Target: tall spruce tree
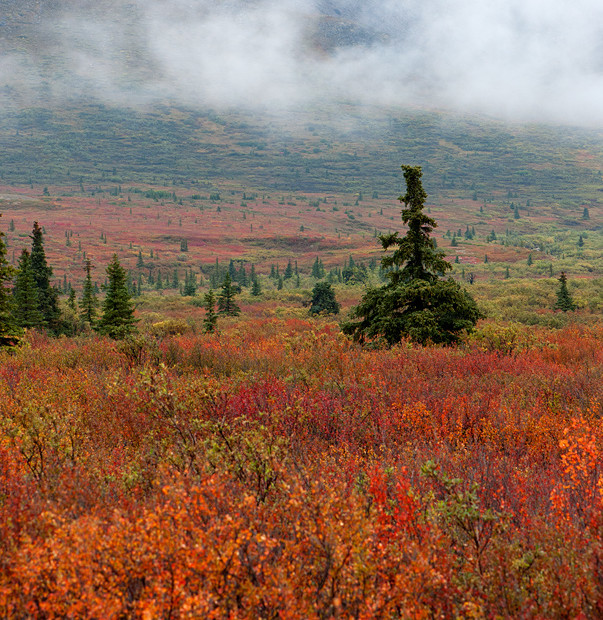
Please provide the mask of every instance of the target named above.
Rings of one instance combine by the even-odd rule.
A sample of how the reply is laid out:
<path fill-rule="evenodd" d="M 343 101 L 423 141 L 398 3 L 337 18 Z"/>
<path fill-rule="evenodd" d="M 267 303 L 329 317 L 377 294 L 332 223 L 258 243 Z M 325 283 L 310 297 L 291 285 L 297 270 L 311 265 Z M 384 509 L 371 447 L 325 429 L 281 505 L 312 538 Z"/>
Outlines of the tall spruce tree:
<path fill-rule="evenodd" d="M 98 302 L 94 291 L 94 287 L 91 276 L 92 264 L 91 259 L 88 257 L 84 268 L 87 276 L 85 277 L 81 302 L 81 318 L 93 327 L 96 319 Z"/>
<path fill-rule="evenodd" d="M 283 275 L 284 279 L 287 280 L 292 278 L 294 273 L 293 268 L 293 266 L 291 260 L 289 260 L 286 268 Z"/>
<path fill-rule="evenodd" d="M 328 282 L 318 282 L 314 287 L 312 293 L 312 300 L 309 313 L 313 315 L 322 313 L 325 314 L 338 314 L 340 310 L 340 305 L 336 300 L 335 293 L 330 283 Z"/>
<path fill-rule="evenodd" d="M 240 313 L 240 309 L 235 301 L 236 291 L 232 283 L 231 274 L 227 272 L 222 284 L 221 290 L 218 296 L 218 306 L 220 314 L 231 316 L 236 316 Z"/>
<path fill-rule="evenodd" d="M 257 275 L 254 275 L 254 277 L 252 281 L 252 285 L 251 294 L 256 297 L 261 295 L 262 294 L 262 290 L 261 285 L 259 279 Z"/>
<path fill-rule="evenodd" d="M 555 305 L 555 309 L 559 309 L 565 312 L 575 310 L 576 306 L 567 287 L 567 277 L 564 271 L 562 272 L 559 278 L 559 287 L 557 291 L 557 301 Z"/>
<path fill-rule="evenodd" d="M 36 220 L 34 223 L 31 237 L 32 241 L 32 247 L 30 257 L 31 268 L 37 289 L 38 303 L 38 307 L 44 319 L 45 324 L 49 330 L 55 333 L 59 330 L 60 322 L 60 313 L 58 305 L 58 293 L 50 284 L 53 271 L 47 262 L 44 248 L 43 235 L 42 229 Z"/>
<path fill-rule="evenodd" d="M 460 333 L 473 327 L 481 315 L 473 298 L 451 278 L 443 279 L 445 273 L 453 268 L 429 236 L 438 223 L 423 212 L 426 195 L 421 182 L 422 171 L 420 167 L 402 166 L 407 187 L 406 193 L 398 199 L 403 203 L 402 218 L 408 229 L 404 237 L 400 237 L 398 232 L 379 236 L 384 250 L 395 247 L 393 254 L 383 257 L 381 263 L 389 282 L 382 287 L 369 289 L 363 297 L 359 305 L 352 310 L 349 320 L 342 325 L 343 332 L 352 336 L 356 340 L 362 342 L 367 339 L 382 338 L 390 345 L 399 342 L 404 336 L 424 345 L 430 342 L 449 344 L 457 341 Z"/>
<path fill-rule="evenodd" d="M 216 298 L 213 290 L 211 288 L 208 293 L 205 294 L 204 301 L 205 317 L 203 323 L 205 333 L 210 333 L 214 332 L 217 324 L 218 315 L 215 311 Z"/>
<path fill-rule="evenodd" d="M 15 273 L 14 268 L 8 263 L 6 246 L 4 240 L 4 233 L 0 231 L 0 347 L 12 347 L 17 345 L 22 335 L 22 331 L 18 326 L 13 313 L 13 306 L 11 296 L 7 286 L 11 281 Z"/>
<path fill-rule="evenodd" d="M 19 326 L 25 328 L 43 328 L 45 324 L 44 318 L 39 308 L 38 292 L 31 264 L 30 253 L 24 248 L 19 258 L 18 269 L 13 288 L 14 306 L 16 319 Z"/>
<path fill-rule="evenodd" d="M 106 295 L 103 305 L 103 314 L 100 319 L 97 326 L 98 331 L 115 339 L 123 339 L 135 331 L 134 307 L 126 284 L 127 276 L 126 272 L 121 266 L 115 253 L 112 260 L 106 269 L 107 276 Z"/>
<path fill-rule="evenodd" d="M 71 288 L 70 287 L 67 303 L 68 307 L 75 313 L 77 312 L 77 305 L 75 289 Z"/>
<path fill-rule="evenodd" d="M 187 270 L 189 271 L 185 271 L 185 276 L 184 285 L 182 291 L 182 296 L 189 296 L 193 297 L 196 293 L 197 287 L 196 277 L 192 270 Z"/>

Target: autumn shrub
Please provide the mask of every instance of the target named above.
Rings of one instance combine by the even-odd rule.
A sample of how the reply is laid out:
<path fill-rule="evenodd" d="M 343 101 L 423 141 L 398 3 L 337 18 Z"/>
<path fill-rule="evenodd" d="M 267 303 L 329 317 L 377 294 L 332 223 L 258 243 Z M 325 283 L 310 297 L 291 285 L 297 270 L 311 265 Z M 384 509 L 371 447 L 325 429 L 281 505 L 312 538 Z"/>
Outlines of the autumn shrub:
<path fill-rule="evenodd" d="M 55 340 L 29 333 L 26 346 L 12 355 L 2 354 L 0 369 L 0 615 L 4 617 L 147 617 L 318 618 L 341 617 L 599 617 L 603 613 L 601 583 L 603 491 L 603 348 L 601 327 L 574 326 L 558 330 L 532 330 L 516 324 L 482 324 L 471 338 L 454 349 L 403 344 L 383 350 L 367 350 L 347 340 L 329 320 L 262 318 L 232 320 L 218 336 L 187 332 L 141 342 L 142 354 L 100 337 Z"/>
<path fill-rule="evenodd" d="M 178 335 L 183 334 L 190 330 L 190 326 L 184 320 L 178 319 L 168 319 L 152 324 L 152 335 L 159 337 L 164 337 L 168 335 Z"/>

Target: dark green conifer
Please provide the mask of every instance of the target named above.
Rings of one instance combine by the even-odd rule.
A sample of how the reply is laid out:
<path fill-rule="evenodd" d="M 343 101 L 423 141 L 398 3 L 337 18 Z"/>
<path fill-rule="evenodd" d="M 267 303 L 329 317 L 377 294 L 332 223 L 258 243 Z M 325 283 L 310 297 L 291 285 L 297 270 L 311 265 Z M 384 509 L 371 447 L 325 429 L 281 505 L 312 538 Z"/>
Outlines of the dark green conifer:
<path fill-rule="evenodd" d="M 335 293 L 330 283 L 328 282 L 318 282 L 314 287 L 312 293 L 312 300 L 309 312 L 313 315 L 321 313 L 326 314 L 338 314 L 340 310 L 340 306 L 335 297 Z"/>
<path fill-rule="evenodd" d="M 244 264 L 242 261 L 237 272 L 237 276 L 236 281 L 242 286 L 248 287 L 249 281 Z"/>
<path fill-rule="evenodd" d="M 0 347 L 5 347 L 9 348 L 17 345 L 22 335 L 22 331 L 18 325 L 13 312 L 14 308 L 9 290 L 7 286 L 11 281 L 16 271 L 9 263 L 6 256 L 6 247 L 4 241 L 4 233 L 0 231 Z"/>
<path fill-rule="evenodd" d="M 101 333 L 116 339 L 122 339 L 131 334 L 135 329 L 134 307 L 126 285 L 126 273 L 119 263 L 118 257 L 115 253 L 112 260 L 106 269 L 108 281 L 106 287 L 106 295 L 103 305 L 103 314 L 98 323 L 97 330 Z"/>
<path fill-rule="evenodd" d="M 285 280 L 291 279 L 293 276 L 293 268 L 291 260 L 289 260 L 286 268 L 284 272 L 283 276 Z"/>
<path fill-rule="evenodd" d="M 197 284 L 195 275 L 191 270 L 185 271 L 184 285 L 182 291 L 182 295 L 191 297 L 195 296 L 197 288 Z"/>
<path fill-rule="evenodd" d="M 311 275 L 317 279 L 321 279 L 325 277 L 325 270 L 322 262 L 317 255 L 313 265 Z"/>
<path fill-rule="evenodd" d="M 98 304 L 93 283 L 91 277 L 92 262 L 89 256 L 86 260 L 85 267 L 86 276 L 84 281 L 83 292 L 81 302 L 81 319 L 93 326 L 96 320 L 97 308 Z"/>
<path fill-rule="evenodd" d="M 44 247 L 43 238 L 43 231 L 38 222 L 34 222 L 31 238 L 32 240 L 32 247 L 30 257 L 30 263 L 36 285 L 38 298 L 38 308 L 42 314 L 45 323 L 48 329 L 56 333 L 59 327 L 60 317 L 60 312 L 58 306 L 58 295 L 56 290 L 50 284 L 53 271 L 51 267 L 47 264 Z"/>
<path fill-rule="evenodd" d="M 430 235 L 437 222 L 423 212 L 426 195 L 421 182 L 421 167 L 402 166 L 407 186 L 406 194 L 398 198 L 403 204 L 402 219 L 408 228 L 406 235 L 401 238 L 397 232 L 379 237 L 384 249 L 395 247 L 393 254 L 382 258 L 382 268 L 386 273 L 389 282 L 382 287 L 369 289 L 360 302 L 352 311 L 350 319 L 342 325 L 343 331 L 359 341 L 381 337 L 389 344 L 394 344 L 406 336 L 419 343 L 453 343 L 457 341 L 460 333 L 473 327 L 481 315 L 472 297 L 451 278 L 443 280 L 442 276 L 453 267 L 445 260 L 443 251 L 437 250 Z"/>
<path fill-rule="evenodd" d="M 222 284 L 221 291 L 218 296 L 218 308 L 220 314 L 231 316 L 235 316 L 240 313 L 240 309 L 235 301 L 236 291 L 232 283 L 230 273 L 227 273 Z"/>
<path fill-rule="evenodd" d="M 575 310 L 576 307 L 567 286 L 567 277 L 565 273 L 566 272 L 562 272 L 559 278 L 559 287 L 557 291 L 557 301 L 555 305 L 555 309 L 559 309 L 564 312 L 571 311 Z"/>
<path fill-rule="evenodd" d="M 75 291 L 72 287 L 69 292 L 69 296 L 67 302 L 68 307 L 75 313 L 76 311 L 77 313 L 77 304 Z"/>
<path fill-rule="evenodd" d="M 208 293 L 205 294 L 204 301 L 205 317 L 203 322 L 205 334 L 214 332 L 217 324 L 218 315 L 215 311 L 216 298 L 213 290 L 211 288 Z"/>
<path fill-rule="evenodd" d="M 31 264 L 31 260 L 29 252 L 24 248 L 19 258 L 18 269 L 13 288 L 14 308 L 17 324 L 23 328 L 40 328 L 45 327 L 45 323 L 43 315 L 39 308 L 38 290 L 36 284 Z"/>

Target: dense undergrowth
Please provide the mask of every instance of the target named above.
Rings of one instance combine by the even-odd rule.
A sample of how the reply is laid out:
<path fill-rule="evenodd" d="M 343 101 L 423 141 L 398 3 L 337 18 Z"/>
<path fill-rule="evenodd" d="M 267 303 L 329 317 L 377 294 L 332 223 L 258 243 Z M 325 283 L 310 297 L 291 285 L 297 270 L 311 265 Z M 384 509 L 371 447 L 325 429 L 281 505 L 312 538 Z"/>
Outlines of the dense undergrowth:
<path fill-rule="evenodd" d="M 325 319 L 255 317 L 224 322 L 219 334 L 148 335 L 122 344 L 91 336 L 56 340 L 30 332 L 26 346 L 0 361 L 0 617 L 192 618 L 599 617 L 603 614 L 603 386 L 602 327 L 569 326 L 559 330 L 485 324 L 459 348 L 418 347 L 407 343 L 387 350 L 358 348 Z"/>

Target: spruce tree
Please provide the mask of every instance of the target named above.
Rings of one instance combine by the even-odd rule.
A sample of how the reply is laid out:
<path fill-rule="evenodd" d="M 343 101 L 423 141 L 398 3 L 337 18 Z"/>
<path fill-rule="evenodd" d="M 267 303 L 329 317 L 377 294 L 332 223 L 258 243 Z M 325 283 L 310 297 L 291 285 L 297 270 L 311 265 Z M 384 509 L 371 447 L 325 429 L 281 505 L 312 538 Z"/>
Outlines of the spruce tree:
<path fill-rule="evenodd" d="M 31 260 L 29 252 L 25 249 L 23 249 L 19 259 L 18 269 L 13 288 L 14 306 L 15 314 L 18 325 L 23 328 L 41 328 L 45 326 L 45 323 L 43 315 L 39 308 L 38 292 L 31 264 Z"/>
<path fill-rule="evenodd" d="M 197 285 L 196 278 L 192 270 L 190 270 L 185 272 L 184 287 L 183 285 L 182 294 L 184 296 L 188 296 L 192 297 L 196 295 Z"/>
<path fill-rule="evenodd" d="M 330 283 L 328 282 L 318 282 L 314 287 L 312 293 L 312 300 L 309 313 L 313 315 L 321 313 L 328 314 L 338 314 L 340 310 L 340 306 L 335 297 L 335 293 Z"/>
<path fill-rule="evenodd" d="M 22 335 L 22 330 L 19 328 L 12 312 L 13 308 L 12 300 L 7 286 L 11 281 L 15 273 L 14 268 L 8 263 L 6 247 L 4 240 L 4 233 L 0 231 L 0 347 L 12 347 L 17 345 Z"/>
<path fill-rule="evenodd" d="M 313 265 L 311 274 L 313 278 L 320 279 L 325 278 L 325 270 L 321 260 L 317 256 Z"/>
<path fill-rule="evenodd" d="M 77 312 L 77 305 L 75 289 L 71 288 L 69 294 L 69 296 L 67 302 L 68 307 L 74 312 Z"/>
<path fill-rule="evenodd" d="M 285 280 L 291 279 L 293 276 L 293 268 L 291 260 L 289 260 L 283 276 Z"/>
<path fill-rule="evenodd" d="M 220 314 L 231 316 L 235 316 L 240 313 L 240 309 L 236 303 L 235 300 L 236 291 L 232 283 L 231 274 L 227 272 L 221 287 L 221 291 L 218 296 L 218 306 Z"/>
<path fill-rule="evenodd" d="M 85 269 L 86 275 L 84 283 L 81 304 L 81 319 L 87 322 L 93 327 L 96 319 L 97 310 L 96 309 L 98 304 L 94 289 L 94 286 L 91 277 L 91 273 L 92 265 L 90 257 L 86 259 Z"/>
<path fill-rule="evenodd" d="M 122 339 L 131 334 L 135 329 L 134 307 L 126 283 L 126 273 L 119 263 L 118 256 L 114 254 L 112 260 L 106 269 L 108 281 L 106 287 L 106 295 L 103 305 L 103 314 L 98 323 L 96 330 L 115 339 Z"/>
<path fill-rule="evenodd" d="M 361 342 L 374 338 L 382 338 L 390 345 L 400 341 L 405 336 L 424 345 L 430 342 L 449 344 L 457 341 L 461 332 L 472 328 L 481 316 L 474 299 L 451 278 L 443 279 L 444 274 L 453 268 L 445 259 L 443 252 L 437 249 L 430 234 L 437 225 L 434 219 L 424 213 L 424 204 L 427 197 L 421 182 L 422 171 L 420 167 L 402 166 L 407 187 L 406 193 L 398 199 L 403 203 L 402 218 L 408 229 L 405 237 L 400 237 L 398 232 L 379 236 L 384 250 L 395 247 L 393 254 L 383 257 L 381 263 L 389 282 L 382 287 L 369 289 L 363 297 L 359 305 L 352 310 L 350 319 L 342 325 L 343 331 Z"/>
<path fill-rule="evenodd" d="M 214 332 L 217 324 L 218 315 L 215 311 L 216 298 L 213 290 L 211 288 L 208 293 L 205 294 L 204 301 L 205 317 L 203 323 L 205 333 L 210 333 Z"/>
<path fill-rule="evenodd" d="M 243 265 L 242 261 L 237 272 L 237 276 L 236 281 L 241 285 L 239 286 L 243 286 L 247 287 L 249 283 L 248 277 L 246 271 L 244 264 Z"/>
<path fill-rule="evenodd" d="M 58 306 L 58 295 L 56 290 L 52 288 L 50 283 L 53 271 L 47 262 L 45 254 L 43 238 L 43 231 L 36 220 L 34 223 L 31 237 L 32 241 L 32 247 L 30 257 L 30 263 L 37 289 L 38 299 L 38 307 L 43 317 L 47 328 L 56 333 L 59 327 L 60 317 L 60 312 Z"/>
<path fill-rule="evenodd" d="M 555 305 L 555 309 L 559 309 L 564 312 L 571 311 L 575 310 L 576 307 L 570 294 L 567 285 L 567 277 L 565 273 L 566 272 L 562 272 L 559 278 L 559 287 L 557 291 L 557 301 Z"/>

